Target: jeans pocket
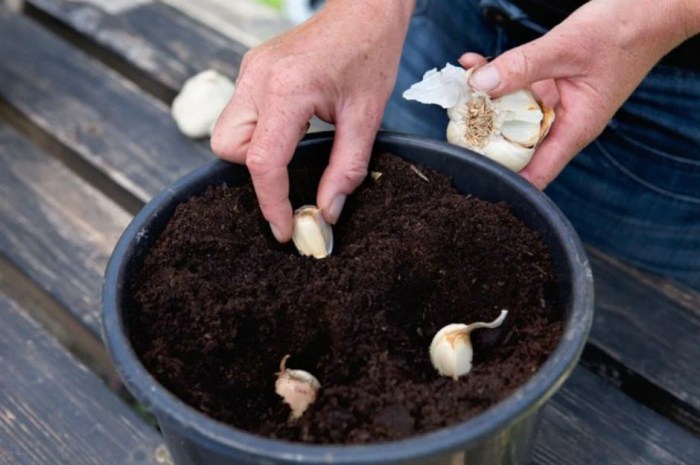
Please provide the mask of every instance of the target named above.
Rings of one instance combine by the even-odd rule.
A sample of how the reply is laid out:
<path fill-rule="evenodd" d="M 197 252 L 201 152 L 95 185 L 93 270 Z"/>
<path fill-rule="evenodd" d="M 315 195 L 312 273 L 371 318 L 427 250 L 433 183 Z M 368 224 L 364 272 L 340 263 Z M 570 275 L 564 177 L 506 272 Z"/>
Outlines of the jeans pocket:
<path fill-rule="evenodd" d="M 700 209 L 700 156 L 696 153 L 692 156 L 683 156 L 672 153 L 665 149 L 663 138 L 659 137 L 654 146 L 640 141 L 628 134 L 621 128 L 608 128 L 603 138 L 596 140 L 595 144 L 605 158 L 625 176 L 631 180 L 660 195 L 678 201 L 697 205 Z"/>

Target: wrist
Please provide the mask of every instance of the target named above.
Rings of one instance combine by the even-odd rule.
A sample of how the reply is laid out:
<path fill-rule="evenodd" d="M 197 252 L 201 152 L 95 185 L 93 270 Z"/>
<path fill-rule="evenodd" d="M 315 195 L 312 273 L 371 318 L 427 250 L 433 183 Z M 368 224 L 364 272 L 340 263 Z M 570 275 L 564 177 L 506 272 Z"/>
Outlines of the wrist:
<path fill-rule="evenodd" d="M 696 0 L 679 0 L 681 4 L 680 6 L 681 10 L 680 13 L 685 20 L 685 25 L 684 27 L 686 39 L 700 33 L 700 2 Z"/>
<path fill-rule="evenodd" d="M 403 24 L 407 25 L 415 7 L 416 0 L 328 0 L 326 4 L 326 8 L 351 8 L 364 10 L 368 13 L 367 20 L 378 17 L 377 16 L 395 21 L 399 24 Z"/>

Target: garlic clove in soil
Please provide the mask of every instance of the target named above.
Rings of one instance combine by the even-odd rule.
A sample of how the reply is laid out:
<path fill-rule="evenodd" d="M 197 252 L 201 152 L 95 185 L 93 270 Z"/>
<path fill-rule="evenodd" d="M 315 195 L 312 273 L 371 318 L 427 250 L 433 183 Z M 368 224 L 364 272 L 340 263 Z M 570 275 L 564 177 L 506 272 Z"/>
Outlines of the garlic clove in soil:
<path fill-rule="evenodd" d="M 294 244 L 301 255 L 308 256 L 312 256 L 318 259 L 324 258 L 332 253 L 333 245 L 333 234 L 331 225 L 324 220 L 321 211 L 317 207 L 310 205 L 305 205 L 294 211 L 294 226 L 292 238 Z"/>
<path fill-rule="evenodd" d="M 448 64 L 441 70 L 433 69 L 425 73 L 422 81 L 414 84 L 402 94 L 404 98 L 427 104 L 437 104 L 448 110 L 449 121 L 446 133 L 448 142 L 461 146 L 481 154 L 517 172 L 524 168 L 530 161 L 537 146 L 547 134 L 554 120 L 554 110 L 538 102 L 529 90 L 519 90 L 496 99 L 492 99 L 485 93 L 469 87 L 468 80 L 475 68 L 467 70 Z"/>
<path fill-rule="evenodd" d="M 316 400 L 317 394 L 321 386 L 318 380 L 311 374 L 303 370 L 286 369 L 286 362 L 290 355 L 285 355 L 281 361 L 280 366 L 280 370 L 275 385 L 275 392 L 282 397 L 284 402 L 291 407 L 290 419 L 295 420 L 301 417 L 308 407 L 311 404 Z"/>
<path fill-rule="evenodd" d="M 474 329 L 483 328 L 495 328 L 501 325 L 508 314 L 508 310 L 502 310 L 498 318 L 490 322 L 477 322 L 470 324 L 449 324 L 438 331 L 431 342 L 430 349 L 430 358 L 433 365 L 440 375 L 451 377 L 456 380 L 461 376 L 468 374 L 472 369 L 473 349 L 471 343 L 470 334 Z"/>
<path fill-rule="evenodd" d="M 210 69 L 197 74 L 186 81 L 177 97 L 173 101 L 171 110 L 172 116 L 181 132 L 191 138 L 199 138 L 211 135 L 212 130 L 219 116 L 234 93 L 235 87 L 233 82 L 215 70 Z"/>

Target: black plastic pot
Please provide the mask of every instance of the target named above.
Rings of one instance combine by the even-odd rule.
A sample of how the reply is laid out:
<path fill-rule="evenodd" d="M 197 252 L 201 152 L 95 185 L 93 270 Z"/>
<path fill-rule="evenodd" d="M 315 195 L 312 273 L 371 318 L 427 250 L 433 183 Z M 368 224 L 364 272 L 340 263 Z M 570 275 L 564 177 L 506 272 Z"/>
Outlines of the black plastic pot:
<path fill-rule="evenodd" d="M 592 323 L 593 305 L 592 276 L 588 260 L 576 233 L 563 215 L 547 197 L 516 175 L 485 158 L 449 144 L 399 134 L 379 133 L 375 149 L 392 152 L 413 163 L 431 168 L 451 176 L 461 192 L 492 201 L 506 201 L 519 218 L 539 233 L 551 250 L 561 290 L 559 307 L 565 316 L 564 336 L 554 353 L 531 379 L 508 398 L 472 419 L 448 428 L 400 441 L 361 446 L 313 446 L 268 439 L 227 426 L 208 417 L 185 404 L 160 385 L 143 367 L 130 344 L 126 320 L 129 312 L 126 286 L 178 205 L 192 196 L 202 193 L 208 185 L 234 185 L 248 179 L 244 167 L 217 161 L 207 164 L 181 179 L 145 206 L 125 231 L 115 249 L 107 269 L 103 292 L 103 329 L 108 349 L 124 381 L 134 396 L 155 414 L 169 449 L 177 465 L 255 464 L 260 465 L 305 464 L 452 464 L 528 464 L 536 434 L 539 414 L 543 405 L 561 385 L 577 363 Z M 310 135 L 299 144 L 296 156 L 328 157 L 332 142 L 333 133 Z"/>

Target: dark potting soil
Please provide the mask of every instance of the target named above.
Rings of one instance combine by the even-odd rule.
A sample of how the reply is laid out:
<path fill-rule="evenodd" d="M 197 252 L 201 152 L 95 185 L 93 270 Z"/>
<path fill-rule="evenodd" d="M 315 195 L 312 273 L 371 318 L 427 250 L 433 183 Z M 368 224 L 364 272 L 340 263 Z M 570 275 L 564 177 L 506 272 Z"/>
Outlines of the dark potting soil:
<path fill-rule="evenodd" d="M 129 316 L 131 339 L 142 361 L 161 383 L 186 402 L 210 416 L 245 430 L 274 438 L 317 443 L 363 443 L 397 439 L 433 430 L 471 417 L 504 398 L 529 379 L 555 347 L 562 333 L 562 317 L 555 308 L 558 291 L 549 254 L 537 235 L 511 214 L 507 205 L 490 203 L 458 194 L 448 178 L 428 170 L 416 168 L 391 154 L 375 155 L 369 170 L 382 175 L 369 178 L 347 201 L 340 223 L 334 228 L 335 246 L 332 256 L 321 260 L 299 256 L 291 244 L 277 245 L 259 211 L 252 185 L 211 188 L 180 206 L 150 253 L 130 290 L 134 301 Z M 472 372 L 458 381 L 438 376 L 429 359 L 428 347 L 434 334 L 445 324 L 493 320 L 504 308 L 510 312 L 501 328 L 472 332 L 476 360 Z M 291 354 L 286 367 L 307 370 L 323 384 L 317 400 L 298 421 L 289 421 L 289 408 L 275 392 L 275 380 L 282 357 Z M 322 166 L 292 168 L 292 205 L 313 204 Z"/>

